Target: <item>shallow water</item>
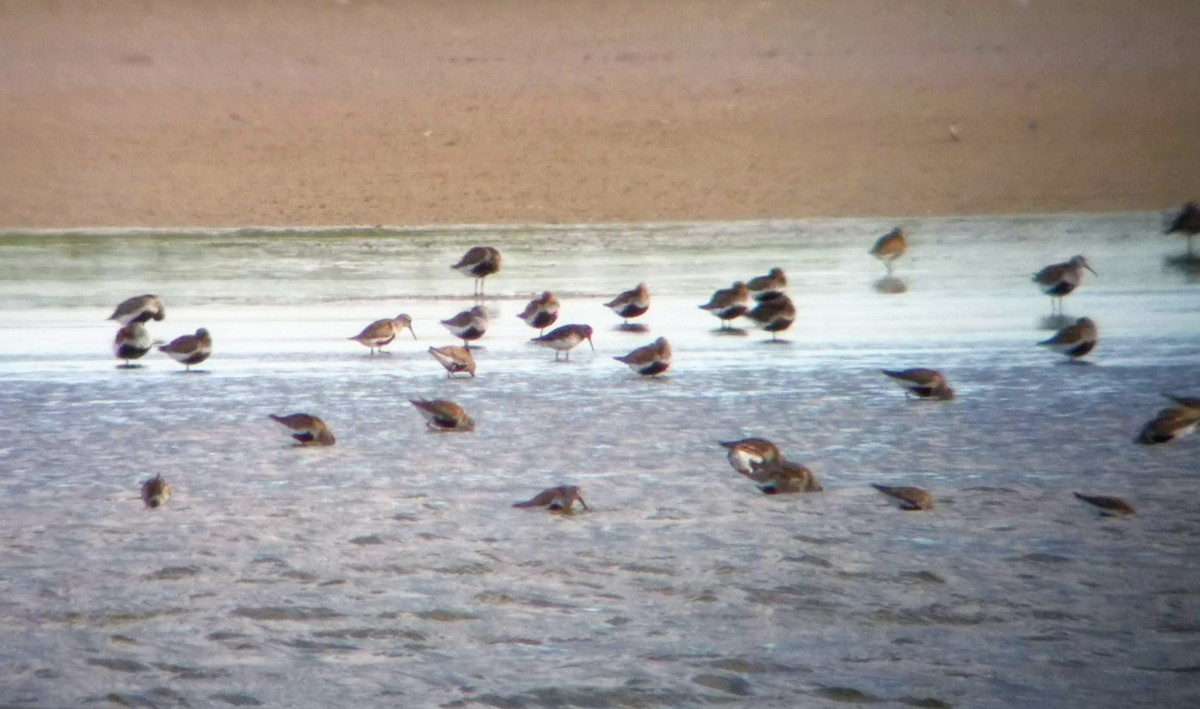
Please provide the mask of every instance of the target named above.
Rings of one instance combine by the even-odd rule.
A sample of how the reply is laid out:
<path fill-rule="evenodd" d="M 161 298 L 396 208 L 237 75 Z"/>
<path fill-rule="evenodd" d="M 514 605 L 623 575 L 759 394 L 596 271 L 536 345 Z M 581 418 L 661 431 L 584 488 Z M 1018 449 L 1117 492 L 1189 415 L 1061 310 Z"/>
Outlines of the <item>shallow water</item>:
<path fill-rule="evenodd" d="M 1130 440 L 1170 391 L 1200 396 L 1200 286 L 1156 214 L 905 220 L 913 246 L 896 271 L 905 293 L 879 293 L 883 268 L 864 251 L 891 223 L 855 220 L 610 227 L 0 235 L 0 480 L 6 502 L 0 521 L 0 706 L 691 706 L 748 702 L 755 706 L 1179 706 L 1200 701 L 1198 436 L 1147 449 Z M 168 317 L 148 327 L 161 340 L 208 327 L 216 353 L 192 375 L 157 353 L 122 371 L 109 352 L 114 304 L 144 291 L 164 297 Z M 478 378 L 449 380 L 424 349 L 455 342 L 437 322 L 471 305 L 471 282 L 447 267 L 476 243 L 498 245 L 506 262 L 486 286 L 492 324 L 477 354 Z M 800 318 L 779 344 L 757 329 L 725 335 L 698 305 L 715 290 L 780 265 L 788 272 Z M 1099 272 L 1066 300 L 1066 313 L 1096 319 L 1103 339 L 1087 365 L 1070 365 L 1039 347 L 1051 305 L 1028 280 L 1034 269 L 1082 252 Z M 825 493 L 765 498 L 728 466 L 717 440 L 762 435 L 817 472 Z M 596 351 L 581 346 L 566 364 L 526 341 L 535 333 L 515 317 L 529 297 L 548 288 L 564 301 L 560 321 L 592 324 Z M 952 404 L 909 402 L 878 371 L 911 365 L 942 369 L 960 395 Z M 428 434 L 408 398 L 457 399 L 479 422 L 474 434 Z M 267 413 L 318 413 L 339 437 L 333 449 L 295 449 Z M 610 358 L 664 335 L 676 353 L 669 376 L 644 381 Z M 509 506 L 558 483 L 579 483 L 593 511 L 564 517 Z M 380 357 L 345 339 L 373 319 L 408 312 L 419 340 L 404 333 Z M 654 299 L 642 333 L 624 332 L 602 302 L 644 280 Z M 939 500 L 932 513 L 902 513 L 868 483 L 923 485 Z M 1073 491 L 1126 496 L 1141 512 L 1131 520 L 1100 519 L 1071 499 Z M 137 483 L 158 472 L 175 487 L 163 509 L 143 509 Z"/>

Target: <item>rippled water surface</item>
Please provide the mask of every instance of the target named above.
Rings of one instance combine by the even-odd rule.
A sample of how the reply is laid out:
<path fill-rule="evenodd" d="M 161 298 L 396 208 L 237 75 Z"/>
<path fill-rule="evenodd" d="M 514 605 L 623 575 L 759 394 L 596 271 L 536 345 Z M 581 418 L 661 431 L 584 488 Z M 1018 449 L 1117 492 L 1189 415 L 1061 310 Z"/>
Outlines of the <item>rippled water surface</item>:
<path fill-rule="evenodd" d="M 1140 425 L 1164 405 L 1161 390 L 1200 396 L 1200 285 L 1180 240 L 1162 235 L 1159 214 L 1126 215 L 906 220 L 912 246 L 888 289 L 866 248 L 893 224 L 867 220 L 599 227 L 160 234 L 13 234 L 0 236 L 0 534 L 0 706 L 317 706 L 680 707 L 700 705 L 990 707 L 1182 706 L 1200 701 L 1199 436 L 1149 448 L 1131 443 Z M 161 340 L 208 327 L 216 353 L 193 374 L 155 352 L 130 371 L 115 368 L 108 315 L 123 298 L 152 291 L 165 299 L 167 318 L 148 327 Z M 476 243 L 500 247 L 505 266 L 485 284 L 493 324 L 480 343 L 477 379 L 448 380 L 425 348 L 455 342 L 438 322 L 471 305 L 471 282 L 448 267 Z M 779 344 L 757 329 L 727 335 L 699 305 L 716 289 L 775 267 L 787 270 L 800 317 Z M 1084 253 L 1098 273 L 1065 301 L 1068 315 L 1093 317 L 1103 338 L 1087 365 L 1071 365 L 1033 344 L 1049 335 L 1050 302 L 1028 280 L 1033 270 Z M 763 435 L 815 471 L 825 492 L 767 498 L 731 469 L 716 441 Z M 548 288 L 563 301 L 560 323 L 591 323 L 597 334 L 564 364 L 526 341 L 535 333 L 515 317 L 529 297 Z M 910 403 L 878 370 L 913 366 L 940 368 L 960 394 L 953 404 Z M 427 434 L 409 398 L 454 398 L 479 422 L 473 434 Z M 267 413 L 320 414 L 339 437 L 332 449 L 296 449 Z M 662 335 L 676 355 L 667 377 L 642 380 L 612 358 Z M 592 511 L 563 517 L 509 505 L 562 482 L 580 485 Z M 409 313 L 419 341 L 403 334 L 378 357 L 347 338 L 373 319 Z M 645 280 L 653 296 L 643 332 L 623 331 L 603 301 Z M 920 484 L 939 500 L 934 512 L 903 513 L 868 484 Z M 1141 513 L 1130 520 L 1101 519 L 1072 500 L 1072 491 L 1125 496 Z M 144 509 L 137 483 L 160 472 L 175 488 L 164 509 Z"/>

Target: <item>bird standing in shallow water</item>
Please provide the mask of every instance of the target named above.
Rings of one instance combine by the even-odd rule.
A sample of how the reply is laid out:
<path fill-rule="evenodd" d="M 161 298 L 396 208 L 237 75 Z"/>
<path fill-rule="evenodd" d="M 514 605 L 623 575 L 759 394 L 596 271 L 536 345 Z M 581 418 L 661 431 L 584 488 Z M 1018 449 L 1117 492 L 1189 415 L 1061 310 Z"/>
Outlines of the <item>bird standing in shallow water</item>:
<path fill-rule="evenodd" d="M 650 295 L 644 282 L 633 289 L 621 293 L 610 301 L 604 304 L 625 320 L 625 324 L 628 325 L 628 319 L 640 316 L 648 310 L 650 303 Z"/>
<path fill-rule="evenodd" d="M 794 323 L 796 316 L 796 309 L 794 303 L 785 293 L 775 292 L 768 296 L 761 296 L 758 304 L 746 314 L 746 317 L 759 324 L 763 330 L 771 333 L 773 342 L 777 340 L 777 333 L 786 330 Z"/>
<path fill-rule="evenodd" d="M 524 321 L 529 326 L 540 330 L 539 334 L 544 334 L 545 328 L 551 326 L 557 321 L 560 305 L 558 300 L 551 292 L 545 291 L 538 297 L 531 300 L 517 317 Z"/>
<path fill-rule="evenodd" d="M 142 357 L 152 348 L 153 344 L 150 337 L 141 322 L 135 320 L 121 327 L 116 334 L 113 345 L 113 350 L 115 357 L 124 360 L 124 364 L 118 368 L 133 368 L 141 365 L 133 365 L 131 361 Z"/>
<path fill-rule="evenodd" d="M 580 487 L 571 485 L 565 485 L 544 490 L 529 500 L 516 503 L 512 506 L 519 508 L 544 507 L 552 511 L 571 512 L 574 502 L 578 501 L 584 510 L 589 509 L 582 497 Z"/>
<path fill-rule="evenodd" d="M 1200 233 L 1200 207 L 1194 202 L 1187 202 L 1166 230 L 1165 234 L 1180 233 L 1186 236 L 1188 240 L 1188 257 L 1196 258 L 1193 248 L 1193 237 Z"/>
<path fill-rule="evenodd" d="M 761 300 L 771 295 L 784 292 L 788 283 L 787 277 L 782 268 L 774 267 L 765 275 L 752 278 L 746 282 L 747 289 L 756 294 L 755 298 Z"/>
<path fill-rule="evenodd" d="M 135 322 L 144 323 L 151 319 L 158 321 L 164 320 L 165 310 L 161 300 L 156 296 L 147 294 L 140 296 L 132 297 L 119 304 L 108 319 L 117 321 L 123 326 Z"/>
<path fill-rule="evenodd" d="M 567 324 L 559 327 L 544 335 L 531 339 L 530 342 L 556 350 L 555 361 L 559 361 L 560 355 L 565 355 L 564 359 L 569 361 L 569 351 L 586 339 L 594 352 L 595 348 L 592 339 L 593 330 L 589 325 L 581 324 Z"/>
<path fill-rule="evenodd" d="M 636 349 L 625 355 L 614 357 L 614 359 L 627 365 L 635 372 L 643 376 L 655 376 L 666 371 L 671 364 L 672 354 L 668 341 L 662 337 L 658 337 L 653 343 Z"/>
<path fill-rule="evenodd" d="M 1192 433 L 1200 422 L 1200 410 L 1182 406 L 1162 409 L 1156 417 L 1145 424 L 1134 441 L 1144 445 L 1162 444 Z"/>
<path fill-rule="evenodd" d="M 468 342 L 481 338 L 486 332 L 490 322 L 490 317 L 486 308 L 481 305 L 476 305 L 467 311 L 463 311 L 448 319 L 441 322 L 452 334 L 463 340 L 463 347 L 469 347 Z"/>
<path fill-rule="evenodd" d="M 406 314 L 401 313 L 394 318 L 377 320 L 369 324 L 359 333 L 349 339 L 368 347 L 371 355 L 393 341 L 399 332 L 408 329 L 414 340 L 418 339 L 413 329 L 411 317 Z"/>
<path fill-rule="evenodd" d="M 1079 319 L 1073 324 L 1062 329 L 1052 337 L 1036 344 L 1045 347 L 1068 357 L 1070 362 L 1075 362 L 1092 351 L 1098 342 L 1098 329 L 1093 321 L 1089 318 L 1084 317 Z"/>
<path fill-rule="evenodd" d="M 908 245 L 905 231 L 898 225 L 889 232 L 878 238 L 868 253 L 881 261 L 885 266 L 888 276 L 892 274 L 894 261 L 900 257 L 906 252 Z"/>
<path fill-rule="evenodd" d="M 728 322 L 747 313 L 749 309 L 750 292 L 745 283 L 738 281 L 729 288 L 716 290 L 708 302 L 698 307 L 711 313 L 720 319 L 722 331 L 729 328 Z"/>
<path fill-rule="evenodd" d="M 924 399 L 945 400 L 952 400 L 956 397 L 954 390 L 949 386 L 941 373 L 935 370 L 923 368 L 913 368 L 902 370 L 881 370 L 905 391 L 906 399 L 912 396 Z"/>
<path fill-rule="evenodd" d="M 476 364 L 468 347 L 446 346 L 444 347 L 430 347 L 428 351 L 447 371 L 447 377 L 452 377 L 455 373 L 466 372 L 473 378 L 475 376 Z"/>
<path fill-rule="evenodd" d="M 819 492 L 823 490 L 812 471 L 802 464 L 781 459 L 773 462 L 751 463 L 752 472 L 748 476 L 757 483 L 760 490 L 765 494 L 770 495 L 790 493 Z"/>
<path fill-rule="evenodd" d="M 1080 284 L 1082 280 L 1082 271 L 1085 269 L 1097 275 L 1083 255 L 1076 255 L 1066 262 L 1054 264 L 1045 267 L 1033 275 L 1032 279 L 1044 293 L 1052 297 L 1052 314 L 1062 314 L 1062 298 L 1074 291 Z"/>
<path fill-rule="evenodd" d="M 142 482 L 141 487 L 141 495 L 144 502 L 147 507 L 156 508 L 166 504 L 171 495 L 171 486 L 159 475 Z"/>
<path fill-rule="evenodd" d="M 302 413 L 296 413 L 284 416 L 268 415 L 271 419 L 291 429 L 291 436 L 303 446 L 333 446 L 336 441 L 334 436 L 323 420 L 317 417 Z"/>
<path fill-rule="evenodd" d="M 933 497 L 926 491 L 918 487 L 906 486 L 895 487 L 876 484 L 871 484 L 875 489 L 900 501 L 900 508 L 907 511 L 933 510 L 934 504 Z"/>
<path fill-rule="evenodd" d="M 410 400 L 411 404 L 417 409 L 426 420 L 427 427 L 435 431 L 461 431 L 465 432 L 474 430 L 475 422 L 465 411 L 462 407 L 453 402 L 445 400 Z"/>
<path fill-rule="evenodd" d="M 451 268 L 475 279 L 473 295 L 478 298 L 482 298 L 484 294 L 484 279 L 500 270 L 502 258 L 499 251 L 492 247 L 479 246 L 469 249 L 459 261 L 455 264 Z"/>
<path fill-rule="evenodd" d="M 718 443 L 727 450 L 727 459 L 734 470 L 743 475 L 750 476 L 755 464 L 767 464 L 781 462 L 784 458 L 776 445 L 767 439 L 753 437 L 732 441 Z"/>
<path fill-rule="evenodd" d="M 1076 498 L 1098 510 L 1102 516 L 1123 516 L 1136 514 L 1134 507 L 1121 498 L 1109 496 L 1098 496 L 1086 495 L 1076 492 L 1073 493 Z"/>
<path fill-rule="evenodd" d="M 192 335 L 184 335 L 176 338 L 169 343 L 158 348 L 176 361 L 185 364 L 186 371 L 190 371 L 190 366 L 204 362 L 212 353 L 212 340 L 208 330 L 201 328 Z"/>

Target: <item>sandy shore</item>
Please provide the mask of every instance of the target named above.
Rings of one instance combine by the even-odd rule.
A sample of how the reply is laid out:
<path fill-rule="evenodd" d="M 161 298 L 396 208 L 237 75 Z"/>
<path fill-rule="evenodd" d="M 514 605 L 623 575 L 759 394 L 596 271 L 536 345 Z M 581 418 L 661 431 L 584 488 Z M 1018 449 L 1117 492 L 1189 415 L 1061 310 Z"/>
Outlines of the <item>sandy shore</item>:
<path fill-rule="evenodd" d="M 515 0 L 460 2 L 109 2 L 1 2 L 0 24 L 0 227 L 390 224 L 628 221 L 1165 209 L 1200 195 L 1200 41 L 1200 2 L 892 1 L 723 2 L 695 0 L 576 3 Z"/>

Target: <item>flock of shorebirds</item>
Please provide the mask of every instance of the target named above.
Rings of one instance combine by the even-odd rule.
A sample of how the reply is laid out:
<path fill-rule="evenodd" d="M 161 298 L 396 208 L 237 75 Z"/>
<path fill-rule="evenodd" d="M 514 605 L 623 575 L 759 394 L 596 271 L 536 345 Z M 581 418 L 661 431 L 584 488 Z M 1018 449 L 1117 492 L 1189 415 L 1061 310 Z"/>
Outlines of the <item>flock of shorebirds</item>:
<path fill-rule="evenodd" d="M 109 318 L 121 324 L 113 344 L 114 355 L 127 367 L 155 347 L 190 370 L 212 355 L 212 338 L 205 328 L 163 344 L 152 340 L 143 325 L 151 319 L 160 321 L 166 316 L 162 301 L 155 295 L 142 295 L 123 301 Z M 768 273 L 716 291 L 701 307 L 719 319 L 723 331 L 736 319 L 745 316 L 775 338 L 796 319 L 796 307 L 786 293 L 787 277 L 781 268 L 772 268 Z M 732 468 L 755 483 L 764 494 L 819 492 L 822 488 L 811 469 L 787 459 L 773 442 L 759 437 L 720 443 Z M 540 333 L 529 342 L 555 350 L 555 360 L 569 360 L 570 351 L 586 340 L 592 346 L 593 327 L 585 324 L 565 324 L 545 333 L 559 318 L 559 301 L 549 290 L 532 299 L 517 317 Z M 482 338 L 489 327 L 489 310 L 479 304 L 440 323 L 455 337 L 462 340 L 462 346 L 429 347 L 428 352 L 452 377 L 463 372 L 473 378 L 477 369 L 470 343 Z M 1144 444 L 1164 443 L 1191 432 L 1200 424 L 1200 398 L 1165 395 L 1175 403 L 1146 423 L 1134 441 Z M 1084 270 L 1096 274 L 1085 257 L 1077 255 L 1065 262 L 1049 265 L 1033 274 L 1032 280 L 1051 300 L 1052 317 L 1062 318 L 1062 299 L 1081 286 Z M 941 373 L 925 367 L 882 371 L 904 390 L 906 398 L 940 401 L 954 400 L 955 392 Z M 1077 362 L 1094 349 L 1100 338 L 1095 322 L 1083 316 L 1037 344 L 1066 356 L 1069 362 Z M 474 431 L 475 421 L 459 404 L 448 400 L 410 400 L 432 432 Z M 672 355 L 668 340 L 662 337 L 615 359 L 642 376 L 655 377 L 670 368 Z M 501 253 L 491 246 L 473 247 L 451 268 L 473 278 L 476 301 L 483 299 L 485 278 L 501 270 Z M 323 419 L 304 413 L 269 417 L 287 428 L 300 446 L 333 446 L 337 440 Z M 408 314 L 374 321 L 351 339 L 377 353 L 406 329 L 417 339 Z M 603 304 L 624 320 L 622 329 L 645 330 L 628 322 L 648 312 L 651 297 L 644 282 Z M 514 505 L 569 513 L 577 502 L 588 510 L 579 486 L 565 485 L 546 489 L 529 500 Z M 877 239 L 868 253 L 882 262 L 890 279 L 896 261 L 909 250 L 906 232 L 897 227 Z M 874 485 L 880 492 L 897 499 L 902 510 L 932 510 L 935 501 L 929 492 L 918 487 Z M 1188 202 L 1166 231 L 1187 235 L 1189 255 L 1193 255 L 1191 238 L 1200 232 L 1200 206 Z M 1074 494 L 1106 515 L 1133 515 L 1134 507 L 1118 497 Z M 142 483 L 142 497 L 148 507 L 159 507 L 170 498 L 170 485 L 158 475 Z"/>

